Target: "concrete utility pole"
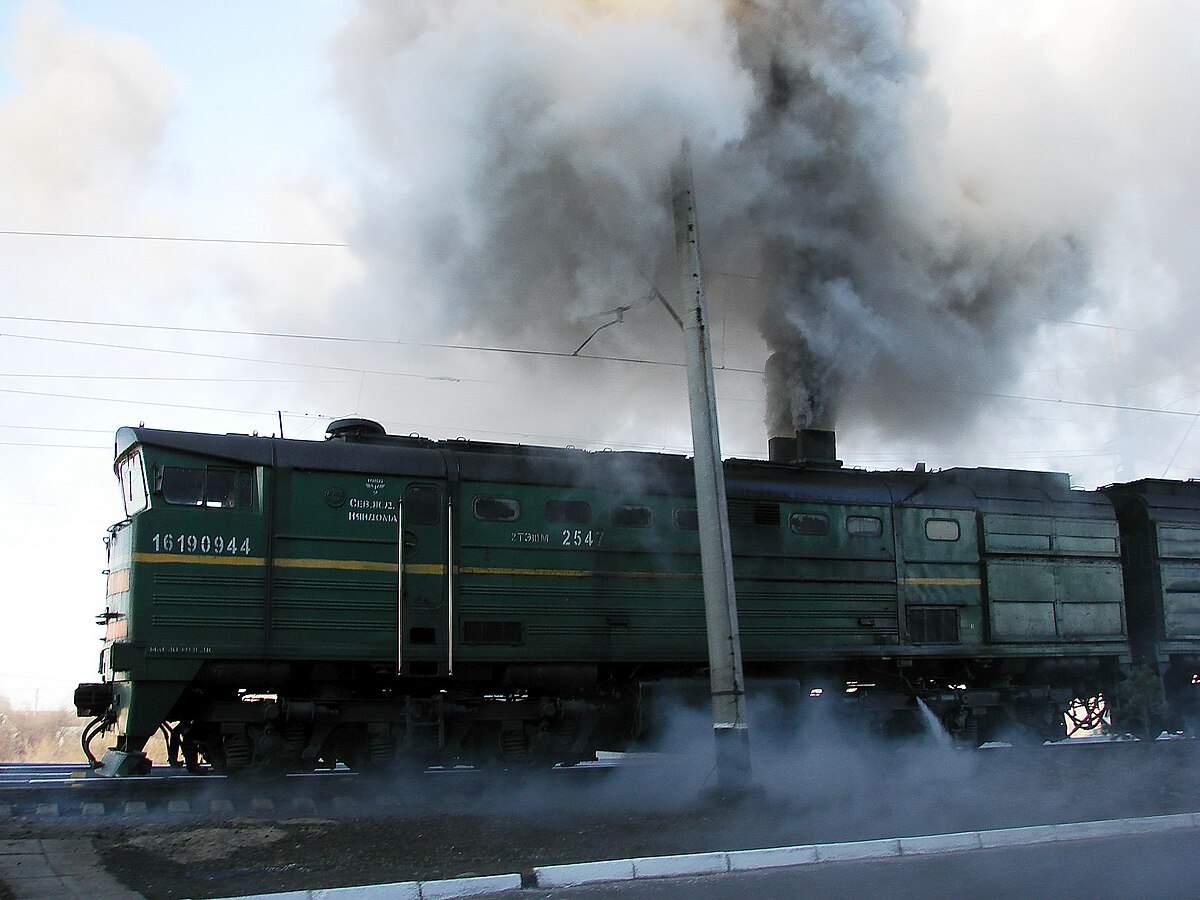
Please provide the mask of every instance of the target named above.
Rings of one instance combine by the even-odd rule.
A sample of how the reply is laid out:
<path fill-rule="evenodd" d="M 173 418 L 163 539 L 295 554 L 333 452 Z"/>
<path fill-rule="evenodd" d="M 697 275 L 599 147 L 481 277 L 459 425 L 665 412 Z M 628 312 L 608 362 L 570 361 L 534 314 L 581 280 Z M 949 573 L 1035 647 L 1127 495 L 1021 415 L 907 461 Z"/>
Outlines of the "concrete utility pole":
<path fill-rule="evenodd" d="M 678 264 L 684 310 L 682 316 L 685 337 L 703 587 L 705 603 L 712 704 L 718 780 L 723 787 L 749 783 L 751 775 L 750 749 L 723 464 L 720 450 L 708 320 L 699 256 L 695 195 L 687 142 L 672 169 L 672 195 Z"/>

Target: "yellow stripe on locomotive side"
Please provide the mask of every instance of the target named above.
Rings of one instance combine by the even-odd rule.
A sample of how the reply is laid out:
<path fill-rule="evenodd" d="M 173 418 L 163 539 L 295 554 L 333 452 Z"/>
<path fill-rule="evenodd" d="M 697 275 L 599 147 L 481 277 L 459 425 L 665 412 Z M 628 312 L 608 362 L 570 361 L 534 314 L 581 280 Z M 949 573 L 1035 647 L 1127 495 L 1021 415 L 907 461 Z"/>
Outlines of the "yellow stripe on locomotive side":
<path fill-rule="evenodd" d="M 133 561 L 141 563 L 186 564 L 248 566 L 265 566 L 265 557 L 247 557 L 168 553 L 139 553 L 133 553 Z M 375 562 L 371 561 L 301 558 L 280 558 L 273 561 L 274 566 L 284 568 L 327 569 L 388 572 L 395 573 L 398 567 L 396 563 Z M 405 573 L 441 575 L 446 571 L 444 565 L 418 564 L 406 564 Z M 126 585 L 128 580 L 128 570 L 124 570 Z"/>
<path fill-rule="evenodd" d="M 463 566 L 457 568 L 457 573 L 469 575 L 512 576 L 521 577 L 580 578 L 617 578 L 667 580 L 672 579 L 699 580 L 702 576 L 698 573 L 670 573 L 551 569 L 537 569 Z"/>
<path fill-rule="evenodd" d="M 275 566 L 283 568 L 328 569 L 347 571 L 364 571 L 396 573 L 399 566 L 395 563 L 354 560 L 315 559 L 309 558 L 281 558 L 274 561 Z M 445 566 L 441 564 L 405 564 L 404 569 L 405 574 L 426 575 L 445 575 Z"/>
<path fill-rule="evenodd" d="M 210 565 L 243 566 L 264 566 L 266 561 L 264 557 L 207 555 L 199 554 L 153 553 L 135 552 L 132 557 L 134 562 L 147 563 L 176 563 Z"/>
<path fill-rule="evenodd" d="M 379 562 L 359 560 L 299 558 L 278 558 L 274 560 L 275 567 L 288 568 L 327 569 L 386 572 L 395 573 L 399 566 L 395 563 Z"/>
<path fill-rule="evenodd" d="M 701 573 L 576 570 L 569 569 L 457 566 L 455 570 L 458 575 L 579 579 L 596 578 L 643 580 L 701 580 Z M 280 568 L 311 569 L 395 573 L 399 567 L 395 563 L 358 560 L 303 558 L 277 558 L 272 564 Z M 265 557 L 250 557 L 168 553 L 133 553 L 133 561 L 143 563 L 176 563 L 209 565 L 262 566 L 266 563 Z M 978 587 L 982 584 L 979 578 L 906 577 L 904 581 L 905 585 Z M 410 564 L 404 566 L 404 573 L 416 575 L 444 576 L 447 572 L 444 564 Z"/>
<path fill-rule="evenodd" d="M 481 567 L 460 566 L 455 568 L 456 574 L 517 577 L 570 578 L 577 579 L 599 577 L 636 579 L 676 579 L 697 580 L 702 577 L 697 573 L 607 572 L 568 569 Z M 397 563 L 339 559 L 295 558 L 276 558 L 272 564 L 278 568 L 323 569 L 395 573 L 398 568 Z M 167 553 L 134 553 L 134 561 L 144 563 L 172 563 L 249 566 L 265 565 L 265 558 Z M 404 564 L 405 574 L 442 576 L 447 572 L 444 564 Z"/>
<path fill-rule="evenodd" d="M 440 576 L 445 575 L 446 569 L 444 565 L 440 564 L 405 564 L 404 571 L 406 574 L 429 575 L 435 575 Z"/>

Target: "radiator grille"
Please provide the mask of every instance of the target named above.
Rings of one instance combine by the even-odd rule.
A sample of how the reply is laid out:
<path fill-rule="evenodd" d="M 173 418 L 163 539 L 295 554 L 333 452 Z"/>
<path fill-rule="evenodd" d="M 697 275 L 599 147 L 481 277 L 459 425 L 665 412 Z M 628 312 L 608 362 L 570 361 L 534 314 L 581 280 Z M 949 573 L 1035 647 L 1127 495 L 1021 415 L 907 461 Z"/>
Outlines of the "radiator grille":
<path fill-rule="evenodd" d="M 463 642 L 467 644 L 488 645 L 518 645 L 522 643 L 522 623 L 518 621 L 504 621 L 464 620 L 462 627 Z"/>

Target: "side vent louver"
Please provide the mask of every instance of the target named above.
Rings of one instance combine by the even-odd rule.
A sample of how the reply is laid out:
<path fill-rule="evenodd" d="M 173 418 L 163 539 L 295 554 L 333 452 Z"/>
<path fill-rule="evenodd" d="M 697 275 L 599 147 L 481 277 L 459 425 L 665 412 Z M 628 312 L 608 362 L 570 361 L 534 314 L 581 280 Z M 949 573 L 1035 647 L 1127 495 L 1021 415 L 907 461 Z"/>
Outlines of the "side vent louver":
<path fill-rule="evenodd" d="M 743 500 L 731 500 L 728 504 L 729 523 L 732 527 L 751 526 L 759 526 L 778 527 L 781 522 L 780 508 L 778 504 Z"/>
<path fill-rule="evenodd" d="M 464 643 L 480 645 L 518 645 L 522 643 L 522 623 L 518 621 L 497 621 L 465 620 L 463 624 L 462 633 Z"/>

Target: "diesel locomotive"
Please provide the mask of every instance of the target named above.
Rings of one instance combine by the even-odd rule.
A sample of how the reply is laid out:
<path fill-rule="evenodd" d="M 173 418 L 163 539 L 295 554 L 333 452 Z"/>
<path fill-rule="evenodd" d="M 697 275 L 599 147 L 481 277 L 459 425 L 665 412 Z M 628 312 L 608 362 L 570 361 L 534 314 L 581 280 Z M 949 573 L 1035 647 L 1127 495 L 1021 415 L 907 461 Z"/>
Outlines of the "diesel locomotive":
<path fill-rule="evenodd" d="M 390 435 L 370 420 L 333 421 L 323 442 L 122 427 L 115 436 L 115 467 L 127 517 L 110 528 L 101 679 L 75 691 L 87 755 L 107 775 L 146 771 L 145 743 L 162 729 L 174 763 L 223 771 L 475 763 L 493 760 L 571 763 L 635 742 L 653 729 L 652 698 L 666 683 L 706 683 L 707 657 L 692 462 L 679 454 L 582 450 Z M 1012 728 L 1040 739 L 1063 737 L 1069 721 L 1097 725 L 1101 711 L 1119 728 L 1195 727 L 1200 666 L 1200 483 L 1144 480 L 1094 491 L 1072 490 L 1067 474 L 990 468 L 867 472 L 842 466 L 829 431 L 772 440 L 770 459 L 725 461 L 741 644 L 746 675 L 836 699 L 882 729 L 912 718 L 918 698 L 954 736 L 977 744 Z M 112 742 L 101 764 L 89 746 L 101 734 Z"/>

